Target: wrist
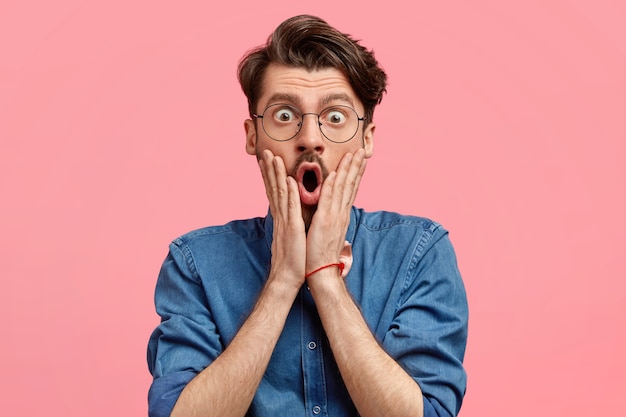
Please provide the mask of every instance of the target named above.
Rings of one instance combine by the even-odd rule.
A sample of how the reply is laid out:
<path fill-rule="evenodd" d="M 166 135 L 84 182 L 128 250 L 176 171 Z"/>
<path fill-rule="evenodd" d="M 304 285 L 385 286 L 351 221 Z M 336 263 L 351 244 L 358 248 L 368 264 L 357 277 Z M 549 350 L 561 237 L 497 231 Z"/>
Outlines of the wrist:
<path fill-rule="evenodd" d="M 297 273 L 286 270 L 277 270 L 273 267 L 270 271 L 265 287 L 271 287 L 274 292 L 281 293 L 286 293 L 290 295 L 293 292 L 297 293 L 306 280 L 302 277 L 302 272 Z"/>
<path fill-rule="evenodd" d="M 331 294 L 341 291 L 341 287 L 345 288 L 345 284 L 338 266 L 324 268 L 310 275 L 306 280 L 307 285 L 314 296 L 320 296 L 323 294 L 327 294 L 323 297 L 327 298 Z"/>
<path fill-rule="evenodd" d="M 309 272 L 305 274 L 305 279 L 307 279 L 323 271 L 328 272 L 327 269 L 338 269 L 340 277 L 344 269 L 345 265 L 343 262 L 337 262 L 335 263 L 326 264 L 316 268 Z"/>

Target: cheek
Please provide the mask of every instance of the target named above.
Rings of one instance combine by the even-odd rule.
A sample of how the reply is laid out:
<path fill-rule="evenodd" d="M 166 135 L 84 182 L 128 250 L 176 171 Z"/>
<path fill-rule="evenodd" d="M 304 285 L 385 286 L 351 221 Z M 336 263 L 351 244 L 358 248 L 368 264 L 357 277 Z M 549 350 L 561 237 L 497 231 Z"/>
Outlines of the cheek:
<path fill-rule="evenodd" d="M 336 149 L 332 156 L 329 155 L 328 162 L 328 168 L 332 170 L 336 170 L 344 156 L 348 153 L 355 153 L 362 148 L 362 142 L 359 138 L 358 142 L 354 141 L 344 144 L 340 147 Z"/>
<path fill-rule="evenodd" d="M 284 164 L 288 173 L 293 167 L 297 158 L 297 157 L 292 147 L 289 147 L 288 142 L 284 143 L 277 142 L 272 140 L 259 140 L 256 144 L 256 154 L 258 158 L 261 153 L 266 149 L 271 151 L 273 155 L 282 157 Z"/>
<path fill-rule="evenodd" d="M 274 141 L 269 141 L 259 136 L 255 144 L 255 149 L 257 156 L 261 154 L 264 150 L 269 149 L 272 153 L 276 155 L 278 151 L 275 146 L 272 142 Z"/>

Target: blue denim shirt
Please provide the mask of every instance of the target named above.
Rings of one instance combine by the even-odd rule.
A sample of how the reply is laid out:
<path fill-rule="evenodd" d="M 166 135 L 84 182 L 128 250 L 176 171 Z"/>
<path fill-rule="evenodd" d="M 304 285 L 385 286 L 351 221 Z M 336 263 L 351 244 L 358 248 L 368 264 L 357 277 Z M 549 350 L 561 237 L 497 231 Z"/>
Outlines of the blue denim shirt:
<path fill-rule="evenodd" d="M 438 224 L 426 219 L 387 212 L 369 213 L 353 207 L 346 238 L 352 245 L 354 261 L 345 282 L 371 330 L 384 349 L 412 376 L 424 394 L 424 416 L 452 416 L 458 414 L 466 386 L 466 375 L 462 364 L 467 340 L 468 309 L 465 291 L 457 266 L 456 258 L 446 231 Z M 268 217 L 234 221 L 222 226 L 204 228 L 184 235 L 173 242 L 161 270 L 156 287 L 155 299 L 156 309 L 162 320 L 151 336 L 148 347 L 148 365 L 154 379 L 149 392 L 149 416 L 168 416 L 185 385 L 220 355 L 233 338 L 251 311 L 269 273 L 273 219 Z M 258 417 L 294 416 L 358 416 L 342 381 L 310 293 L 304 285 L 295 301 L 247 415 Z"/>

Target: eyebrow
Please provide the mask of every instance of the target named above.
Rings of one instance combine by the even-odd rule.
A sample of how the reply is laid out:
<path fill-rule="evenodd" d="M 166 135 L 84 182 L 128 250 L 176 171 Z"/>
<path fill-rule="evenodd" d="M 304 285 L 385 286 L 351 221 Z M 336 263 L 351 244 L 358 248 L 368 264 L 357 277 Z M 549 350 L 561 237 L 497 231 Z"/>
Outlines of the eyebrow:
<path fill-rule="evenodd" d="M 298 96 L 293 94 L 287 93 L 275 93 L 270 97 L 268 101 L 268 105 L 273 103 L 276 102 L 281 102 L 285 101 L 297 105 L 295 106 L 300 106 L 302 102 L 301 98 Z"/>
<path fill-rule="evenodd" d="M 332 102 L 338 101 L 342 101 L 346 102 L 350 104 L 350 106 L 354 108 L 354 103 L 351 97 L 348 95 L 344 93 L 334 93 L 336 94 L 332 94 L 328 95 L 321 100 L 320 101 L 320 106 L 324 106 Z"/>
<path fill-rule="evenodd" d="M 302 105 L 302 99 L 298 96 L 294 94 L 288 93 L 284 93 L 280 92 L 272 95 L 268 100 L 268 104 L 272 104 L 276 102 L 287 102 L 295 105 L 299 107 Z M 320 100 L 320 106 L 325 106 L 333 102 L 339 101 L 343 101 L 350 104 L 351 107 L 354 107 L 354 103 L 351 97 L 344 93 L 333 93 L 335 94 L 330 94 L 324 97 Z"/>

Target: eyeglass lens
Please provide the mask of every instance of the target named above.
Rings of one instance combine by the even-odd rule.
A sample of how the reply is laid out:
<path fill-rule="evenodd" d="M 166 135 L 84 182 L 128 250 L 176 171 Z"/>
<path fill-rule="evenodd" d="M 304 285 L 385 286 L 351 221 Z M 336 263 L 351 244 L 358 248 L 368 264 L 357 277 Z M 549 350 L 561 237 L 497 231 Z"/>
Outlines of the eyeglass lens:
<path fill-rule="evenodd" d="M 314 113 L 302 113 L 297 108 L 283 104 L 275 104 L 266 108 L 263 114 L 262 121 L 263 127 L 265 131 L 272 139 L 280 141 L 286 141 L 296 136 L 300 130 L 304 122 L 304 116 L 310 115 L 318 118 L 318 126 L 325 137 L 331 141 L 340 143 L 348 141 L 354 137 L 358 129 L 359 122 L 359 118 L 355 110 L 347 106 L 334 106 L 324 109 L 320 114 Z"/>

